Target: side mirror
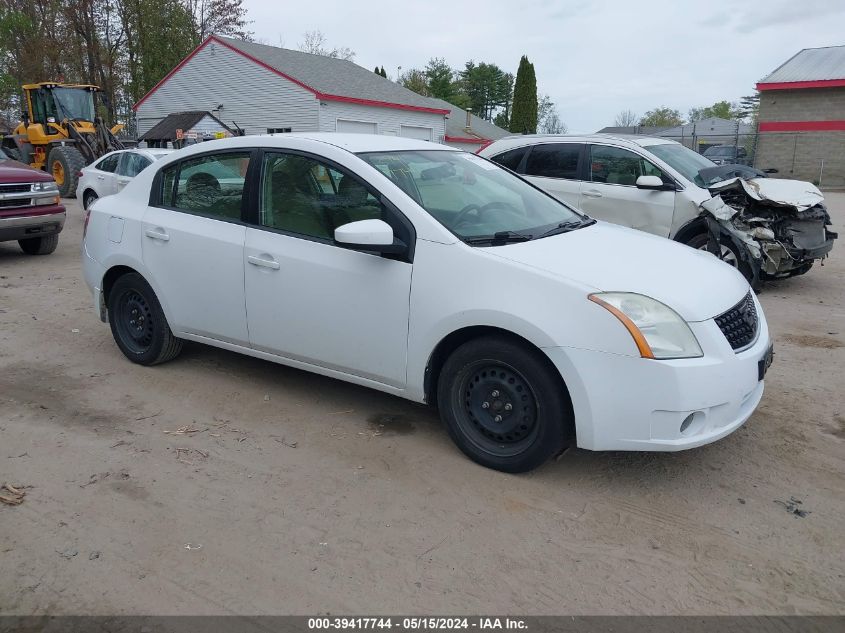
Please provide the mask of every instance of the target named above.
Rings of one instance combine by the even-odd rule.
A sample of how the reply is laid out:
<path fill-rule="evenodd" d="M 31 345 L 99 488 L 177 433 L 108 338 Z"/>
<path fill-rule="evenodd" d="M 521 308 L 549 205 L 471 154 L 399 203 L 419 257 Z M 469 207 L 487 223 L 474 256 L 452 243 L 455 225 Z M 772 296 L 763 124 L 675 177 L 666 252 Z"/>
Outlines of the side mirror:
<path fill-rule="evenodd" d="M 351 222 L 343 225 L 335 229 L 334 237 L 336 243 L 353 249 L 393 254 L 401 254 L 407 252 L 407 245 L 395 237 L 392 227 L 382 220 L 378 219 L 371 219 Z"/>
<path fill-rule="evenodd" d="M 664 183 L 660 177 L 652 175 L 644 175 L 638 177 L 635 184 L 638 189 L 659 190 L 665 188 Z"/>

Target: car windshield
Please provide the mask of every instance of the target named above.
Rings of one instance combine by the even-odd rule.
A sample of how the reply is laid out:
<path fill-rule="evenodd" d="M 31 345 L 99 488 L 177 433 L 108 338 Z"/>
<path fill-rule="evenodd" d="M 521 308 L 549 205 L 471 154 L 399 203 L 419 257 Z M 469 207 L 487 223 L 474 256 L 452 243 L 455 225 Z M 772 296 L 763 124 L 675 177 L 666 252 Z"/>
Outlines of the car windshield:
<path fill-rule="evenodd" d="M 542 192 L 501 167 L 473 154 L 442 150 L 423 150 L 363 153 L 360 157 L 385 175 L 444 226 L 465 241 L 476 241 L 512 238 L 526 239 L 537 238 L 564 225 L 571 229 L 581 226 L 586 218 L 554 198 Z"/>
<path fill-rule="evenodd" d="M 704 156 L 708 157 L 712 156 L 723 157 L 732 157 L 734 153 L 734 148 L 729 146 L 725 146 L 723 147 L 710 147 L 704 152 Z"/>
<path fill-rule="evenodd" d="M 706 185 L 698 173 L 703 169 L 711 168 L 715 166 L 713 162 L 700 154 L 682 145 L 673 143 L 645 146 L 646 149 L 678 172 L 689 181 L 701 187 Z"/>
<path fill-rule="evenodd" d="M 90 121 L 94 121 L 94 113 L 92 93 L 85 89 L 79 88 L 67 88 L 57 87 L 53 89 L 53 96 L 55 101 L 60 108 L 61 116 L 72 119 L 80 119 Z"/>

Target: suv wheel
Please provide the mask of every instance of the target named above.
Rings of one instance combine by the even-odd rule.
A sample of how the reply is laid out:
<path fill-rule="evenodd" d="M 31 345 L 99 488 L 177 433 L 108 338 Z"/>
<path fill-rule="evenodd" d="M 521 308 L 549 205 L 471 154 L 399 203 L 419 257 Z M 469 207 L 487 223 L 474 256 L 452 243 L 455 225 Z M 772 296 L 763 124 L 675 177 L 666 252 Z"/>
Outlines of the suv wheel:
<path fill-rule="evenodd" d="M 438 404 L 441 415 L 453 440 L 466 455 L 481 465 L 506 472 L 517 473 L 534 469 L 565 448 L 573 424 L 568 400 L 552 365 L 535 350 L 529 350 L 519 343 L 505 337 L 486 337 L 466 342 L 448 358 L 442 369 L 438 383 Z"/>
<path fill-rule="evenodd" d="M 759 285 L 759 280 L 755 279 L 754 273 L 751 267 L 738 251 L 736 245 L 726 238 L 722 237 L 720 241 L 720 253 L 719 258 L 724 262 L 739 270 L 739 272 L 753 285 Z M 690 238 L 686 243 L 689 246 L 709 253 L 708 245 L 710 238 L 708 233 L 701 233 Z"/>
<path fill-rule="evenodd" d="M 111 330 L 116 343 L 127 358 L 136 363 L 144 365 L 152 365 L 168 361 L 176 357 L 182 349 L 183 342 L 172 334 L 160 304 L 152 289 L 143 277 L 136 273 L 130 273 L 118 278 L 108 295 L 108 311 Z"/>

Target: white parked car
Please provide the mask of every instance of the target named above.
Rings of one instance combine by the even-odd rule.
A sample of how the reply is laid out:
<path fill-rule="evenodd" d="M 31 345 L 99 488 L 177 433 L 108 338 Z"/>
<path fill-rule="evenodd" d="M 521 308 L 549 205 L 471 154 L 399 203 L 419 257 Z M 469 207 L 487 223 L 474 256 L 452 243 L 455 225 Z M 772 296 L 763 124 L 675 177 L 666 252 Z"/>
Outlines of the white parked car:
<path fill-rule="evenodd" d="M 138 173 L 149 165 L 175 151 L 171 149 L 151 149 L 142 149 L 119 150 L 107 154 L 97 161 L 81 169 L 76 192 L 76 196 L 86 210 L 96 199 L 120 192 Z"/>
<path fill-rule="evenodd" d="M 760 281 L 804 274 L 818 261 L 827 257 L 837 236 L 829 228 L 831 220 L 824 206 L 822 193 L 810 182 L 767 178 L 763 172 L 741 165 L 720 165 L 674 141 L 658 138 L 599 134 L 584 136 L 560 135 L 511 136 L 483 148 L 479 154 L 515 171 L 539 187 L 593 217 L 666 237 L 709 252 L 736 266 L 755 287 Z"/>
<path fill-rule="evenodd" d="M 109 322 L 118 347 L 131 361 L 149 366 L 173 359 L 188 339 L 359 384 L 415 401 L 436 404 L 452 438 L 469 457 L 486 466 L 511 472 L 528 471 L 573 443 L 586 449 L 672 451 L 699 446 L 728 435 L 746 421 L 761 400 L 764 374 L 772 356 L 764 311 L 739 272 L 710 256 L 664 239 L 589 219 L 506 170 L 478 156 L 421 141 L 373 135 L 339 134 L 287 134 L 273 137 L 243 137 L 203 143 L 162 159 L 134 179 L 120 194 L 93 203 L 85 219 L 84 274 L 99 319 Z"/>

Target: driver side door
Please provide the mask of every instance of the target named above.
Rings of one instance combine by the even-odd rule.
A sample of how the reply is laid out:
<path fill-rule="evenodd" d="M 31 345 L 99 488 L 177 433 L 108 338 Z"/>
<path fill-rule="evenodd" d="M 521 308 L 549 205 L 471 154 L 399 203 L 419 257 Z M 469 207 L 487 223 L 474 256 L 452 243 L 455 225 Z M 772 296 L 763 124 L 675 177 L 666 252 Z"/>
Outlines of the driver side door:
<path fill-rule="evenodd" d="M 374 190 L 351 172 L 312 156 L 283 151 L 263 152 L 256 208 L 245 233 L 244 272 L 248 328 L 251 347 L 289 359 L 403 388 L 405 381 L 412 256 L 398 258 L 338 246 L 333 239 L 334 229 L 353 220 L 384 219 L 407 244 L 413 245 L 413 229 L 409 222 Z"/>

